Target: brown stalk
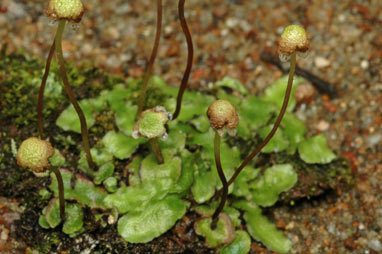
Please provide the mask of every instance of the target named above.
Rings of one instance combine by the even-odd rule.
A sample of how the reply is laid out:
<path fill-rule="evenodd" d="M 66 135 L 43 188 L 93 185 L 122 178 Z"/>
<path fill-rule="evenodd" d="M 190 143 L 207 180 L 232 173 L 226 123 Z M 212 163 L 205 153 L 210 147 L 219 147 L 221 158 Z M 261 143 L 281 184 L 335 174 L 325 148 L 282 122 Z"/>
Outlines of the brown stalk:
<path fill-rule="evenodd" d="M 64 188 L 62 176 L 58 168 L 56 167 L 51 167 L 51 169 L 54 173 L 56 177 L 58 185 L 59 200 L 60 212 L 60 216 L 61 220 L 64 220 L 65 218 L 65 203 L 64 192 Z"/>
<path fill-rule="evenodd" d="M 162 0 L 157 0 L 157 21 L 156 34 L 154 44 L 149 61 L 149 63 L 146 71 L 144 77 L 142 91 L 140 97 L 136 118 L 138 118 L 141 113 L 142 113 L 144 105 L 144 101 L 146 92 L 148 87 L 148 82 L 151 77 L 154 63 L 156 58 L 160 40 L 162 23 Z"/>
<path fill-rule="evenodd" d="M 214 152 L 217 171 L 220 179 L 223 185 L 222 190 L 223 191 L 221 199 L 219 205 L 215 211 L 212 217 L 211 229 L 215 229 L 217 225 L 218 219 L 218 217 L 220 213 L 224 208 L 226 201 L 228 193 L 228 185 L 227 180 L 224 174 L 224 172 L 222 168 L 220 157 L 220 136 L 217 131 L 216 133 L 215 131 L 214 148 Z"/>
<path fill-rule="evenodd" d="M 228 186 L 234 182 L 236 178 L 247 164 L 256 156 L 271 139 L 274 135 L 279 127 L 287 108 L 292 88 L 293 82 L 293 78 L 295 70 L 296 62 L 296 52 L 294 52 L 291 56 L 291 61 L 287 87 L 283 103 L 279 114 L 275 122 L 271 131 L 255 150 L 248 156 L 236 170 L 228 182 Z M 214 199 L 220 195 L 222 190 L 220 190 L 210 199 Z"/>
<path fill-rule="evenodd" d="M 175 111 L 173 115 L 173 120 L 175 120 L 178 116 L 180 112 L 181 108 L 181 104 L 183 95 L 187 86 L 188 81 L 192 67 L 193 59 L 193 46 L 191 34 L 186 21 L 184 14 L 184 8 L 185 0 L 179 0 L 178 9 L 179 17 L 181 26 L 185 36 L 187 43 L 188 52 L 187 63 L 186 67 L 181 83 L 181 85 L 178 92 L 177 99 L 176 107 Z"/>
<path fill-rule="evenodd" d="M 85 152 L 88 164 L 89 167 L 94 170 L 97 170 L 97 167 L 92 158 L 90 151 L 90 147 L 88 133 L 86 120 L 83 112 L 76 99 L 73 91 L 69 83 L 66 73 L 65 63 L 64 61 L 62 49 L 62 37 L 65 26 L 66 20 L 62 19 L 59 23 L 55 40 L 56 40 L 56 56 L 59 64 L 59 68 L 62 80 L 64 84 L 64 89 L 70 101 L 74 107 L 78 115 L 80 121 L 81 127 L 82 140 L 83 148 Z"/>
<path fill-rule="evenodd" d="M 55 38 L 50 48 L 50 49 L 46 63 L 45 70 L 41 83 L 39 93 L 37 111 L 37 120 L 40 138 L 44 140 L 43 133 L 43 99 L 46 83 L 50 69 L 51 61 L 53 57 L 55 49 Z"/>

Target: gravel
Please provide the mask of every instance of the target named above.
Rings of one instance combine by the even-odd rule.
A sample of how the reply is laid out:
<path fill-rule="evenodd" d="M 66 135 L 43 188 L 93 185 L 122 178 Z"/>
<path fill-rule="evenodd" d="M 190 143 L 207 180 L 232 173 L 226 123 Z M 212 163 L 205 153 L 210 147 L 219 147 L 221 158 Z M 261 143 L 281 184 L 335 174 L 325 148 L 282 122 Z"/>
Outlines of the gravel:
<path fill-rule="evenodd" d="M 311 49 L 307 58 L 297 60 L 299 65 L 334 85 L 339 95 L 332 99 L 316 92 L 310 103 L 303 103 L 298 106 L 297 113 L 309 125 L 309 134 L 323 133 L 328 139 L 331 147 L 339 155 L 347 158 L 356 178 L 356 183 L 351 189 L 342 189 L 314 200 L 301 201 L 293 207 L 279 207 L 271 211 L 277 225 L 286 225 L 283 229 L 294 244 L 291 253 L 348 253 L 365 254 L 382 253 L 382 140 L 382 106 L 382 0 L 361 1 L 320 0 L 314 1 L 288 1 L 274 0 L 270 1 L 226 0 L 204 1 L 190 0 L 186 4 L 186 17 L 191 27 L 195 49 L 194 66 L 190 81 L 190 87 L 201 87 L 227 76 L 239 79 L 254 93 L 259 93 L 282 74 L 275 67 L 260 61 L 260 51 L 276 52 L 276 41 L 284 26 L 293 23 L 304 25 L 311 36 Z M 150 0 L 132 1 L 113 0 L 105 1 L 85 0 L 87 11 L 78 27 L 66 29 L 63 45 L 66 59 L 75 63 L 90 62 L 106 71 L 134 77 L 142 75 L 148 60 L 154 36 L 155 11 Z M 8 51 L 15 51 L 21 48 L 30 54 L 42 58 L 46 57 L 57 24 L 44 17 L 43 11 L 47 1 L 1 0 L 0 5 L 0 46 L 8 45 Z M 164 1 L 164 31 L 154 71 L 172 85 L 178 86 L 185 66 L 186 45 L 178 23 L 175 1 Z M 2 230 L 1 239 L 6 234 Z"/>

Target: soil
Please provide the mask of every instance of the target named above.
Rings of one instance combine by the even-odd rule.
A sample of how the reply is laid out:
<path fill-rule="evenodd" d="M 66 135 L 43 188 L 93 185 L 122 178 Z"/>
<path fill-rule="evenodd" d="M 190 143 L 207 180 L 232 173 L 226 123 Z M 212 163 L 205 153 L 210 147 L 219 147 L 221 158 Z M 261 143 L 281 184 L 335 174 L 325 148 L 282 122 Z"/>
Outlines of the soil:
<path fill-rule="evenodd" d="M 340 185 L 332 191 L 321 191 L 319 197 L 301 199 L 292 206 L 282 204 L 267 210 L 267 214 L 293 242 L 291 253 L 350 253 L 363 254 L 382 253 L 382 163 L 382 118 L 381 114 L 382 98 L 382 2 L 377 0 L 363 1 L 332 1 L 328 0 L 310 1 L 272 1 L 226 0 L 205 1 L 189 0 L 185 7 L 187 19 L 192 31 L 195 49 L 194 65 L 189 87 L 200 89 L 206 88 L 209 84 L 228 76 L 241 80 L 252 93 L 259 94 L 283 73 L 275 66 L 260 60 L 260 54 L 264 51 L 276 54 L 277 39 L 285 25 L 296 23 L 305 26 L 311 37 L 311 48 L 307 57 L 299 60 L 297 64 L 335 87 L 337 95 L 333 97 L 318 92 L 309 80 L 305 83 L 314 94 L 302 91 L 302 99 L 296 110 L 299 117 L 307 123 L 310 135 L 322 133 L 326 136 L 332 149 L 339 155 L 347 160 L 352 170 L 355 181 L 351 188 Z M 126 2 L 117 0 L 101 2 L 90 0 L 85 3 L 88 10 L 79 26 L 74 29 L 67 29 L 63 45 L 66 59 L 78 66 L 85 61 L 108 72 L 126 77 L 141 77 L 146 67 L 154 36 L 155 22 L 155 12 L 150 0 Z M 36 190 L 47 179 L 37 179 L 30 173 L 18 170 L 14 162 L 2 177 L 11 176 L 14 181 L 1 189 L 0 207 L 0 253 L 23 253 L 35 241 L 45 241 L 60 249 L 71 241 L 57 230 L 46 239 L 46 232 L 37 226 L 37 214 L 46 204 L 42 201 L 31 203 L 22 203 L 29 200 L 39 200 Z M 21 49 L 31 55 L 44 59 L 50 47 L 56 25 L 50 26 L 50 21 L 42 14 L 47 1 L 3 0 L 0 4 L 0 47 L 7 45 L 7 52 L 15 52 Z M 147 245 L 130 245 L 118 240 L 115 228 L 109 228 L 107 232 L 100 232 L 93 226 L 91 216 L 87 217 L 87 233 L 78 240 L 85 248 L 96 243 L 103 249 L 113 249 L 112 253 L 127 253 L 118 251 L 126 248 L 132 253 L 212 253 L 194 233 L 190 224 L 195 218 L 195 214 L 189 213 L 169 232 Z M 177 19 L 176 4 L 170 1 L 164 1 L 164 18 L 163 35 L 154 72 L 164 78 L 167 83 L 178 86 L 185 66 L 186 47 Z M 35 122 L 12 124 L 16 119 L 1 119 L 1 134 L 20 140 L 36 132 Z M 76 91 L 79 98 L 96 95 L 97 91 L 92 94 L 84 87 L 77 87 Z M 254 241 L 250 253 L 272 253 Z M 102 85 L 103 75 L 91 67 L 87 69 Z M 1 151 L 3 155 L 12 156 L 10 146 L 8 151 Z M 52 115 L 47 121 L 53 123 L 56 116 Z M 0 145 L 4 147 L 5 138 L 1 138 Z M 56 134 L 58 130 L 53 129 L 51 134 Z M 109 239 L 116 239 L 112 244 Z"/>

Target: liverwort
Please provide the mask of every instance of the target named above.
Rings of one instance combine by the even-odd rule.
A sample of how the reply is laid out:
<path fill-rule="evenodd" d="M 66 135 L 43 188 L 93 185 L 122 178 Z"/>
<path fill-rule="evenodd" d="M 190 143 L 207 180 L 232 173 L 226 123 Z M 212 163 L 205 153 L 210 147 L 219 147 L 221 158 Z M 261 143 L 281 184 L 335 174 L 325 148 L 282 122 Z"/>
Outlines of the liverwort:
<path fill-rule="evenodd" d="M 54 51 L 56 52 L 56 56 L 59 64 L 59 69 L 62 80 L 64 84 L 64 89 L 70 101 L 73 105 L 78 115 L 81 125 L 82 142 L 84 151 L 85 151 L 89 167 L 96 170 L 97 167 L 93 160 L 90 152 L 90 148 L 87 125 L 84 114 L 75 97 L 75 95 L 69 83 L 66 72 L 65 63 L 62 50 L 62 37 L 66 22 L 68 21 L 76 23 L 80 22 L 83 14 L 85 10 L 81 1 L 79 0 L 50 0 L 46 13 L 48 17 L 59 21 L 58 27 L 47 61 L 46 68 L 40 89 L 38 107 L 38 122 L 41 139 L 43 135 L 42 113 L 43 101 L 42 97 L 43 97 L 46 80 L 49 70 L 50 62 Z"/>
<path fill-rule="evenodd" d="M 168 121 L 172 119 L 171 113 L 167 112 L 165 108 L 161 106 L 157 106 L 157 107 L 143 111 L 140 115 L 136 123 L 132 134 L 133 138 L 137 138 L 142 137 L 148 138 L 153 152 L 156 157 L 159 164 L 163 164 L 164 162 L 163 156 L 160 149 L 158 138 L 161 138 L 162 140 L 166 140 L 168 136 L 165 125 Z"/>
<path fill-rule="evenodd" d="M 64 190 L 62 177 L 60 172 L 57 168 L 50 165 L 48 159 L 53 156 L 55 151 L 49 142 L 44 140 L 39 139 L 34 137 L 30 137 L 22 142 L 18 150 L 16 159 L 19 166 L 23 168 L 27 168 L 31 169 L 34 173 L 38 174 L 44 172 L 48 167 L 52 170 L 56 176 L 58 184 L 60 207 L 60 216 L 63 221 L 65 217 L 65 207 Z"/>
<path fill-rule="evenodd" d="M 235 108 L 229 101 L 225 100 L 217 100 L 209 106 L 207 112 L 207 116 L 210 122 L 211 126 L 215 130 L 214 147 L 214 151 L 216 166 L 218 173 L 220 179 L 223 185 L 222 190 L 223 190 L 220 203 L 218 207 L 215 211 L 212 217 L 211 228 L 215 230 L 217 223 L 219 214 L 223 209 L 227 198 L 228 192 L 228 184 L 222 168 L 220 157 L 220 140 L 224 135 L 226 129 L 230 135 L 236 135 L 236 128 L 239 122 L 238 114 Z"/>

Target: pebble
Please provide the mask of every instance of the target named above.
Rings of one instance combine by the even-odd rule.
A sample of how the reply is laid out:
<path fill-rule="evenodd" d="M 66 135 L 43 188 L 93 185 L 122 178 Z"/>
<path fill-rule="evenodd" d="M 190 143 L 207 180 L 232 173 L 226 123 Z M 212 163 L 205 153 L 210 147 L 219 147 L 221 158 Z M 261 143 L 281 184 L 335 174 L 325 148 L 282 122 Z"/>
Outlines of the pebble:
<path fill-rule="evenodd" d="M 120 58 L 118 56 L 114 55 L 109 55 L 106 61 L 106 65 L 112 68 L 116 68 L 121 66 L 122 62 Z"/>
<path fill-rule="evenodd" d="M 366 70 L 366 68 L 367 70 L 369 66 L 369 62 L 366 60 L 362 60 L 361 63 L 361 65 L 360 65 L 362 69 Z"/>
<path fill-rule="evenodd" d="M 5 243 L 8 239 L 9 231 L 7 228 L 3 227 L 4 228 L 0 228 L 1 229 L 0 240 L 5 241 Z"/>
<path fill-rule="evenodd" d="M 84 43 L 81 49 L 82 49 L 82 51 L 85 55 L 89 55 L 93 53 L 94 49 L 92 45 L 90 44 L 92 43 Z"/>
<path fill-rule="evenodd" d="M 326 131 L 329 127 L 329 123 L 323 120 L 319 121 L 319 122 L 317 126 L 317 129 L 320 131 Z"/>
<path fill-rule="evenodd" d="M 112 27 L 107 28 L 105 32 L 105 36 L 109 38 L 109 39 L 116 40 L 120 38 L 120 33 L 118 29 L 116 27 L 112 26 Z"/>
<path fill-rule="evenodd" d="M 332 222 L 328 225 L 327 230 L 328 232 L 332 234 L 335 234 L 336 232 L 336 226 L 334 222 Z"/>
<path fill-rule="evenodd" d="M 221 6 L 217 6 L 213 11 L 213 14 L 215 17 L 222 18 L 227 14 L 228 10 L 227 8 Z"/>
<path fill-rule="evenodd" d="M 127 4 L 120 4 L 119 3 L 118 8 L 115 9 L 115 13 L 119 14 L 120 15 L 124 15 L 130 12 L 132 9 L 130 5 L 126 3 Z"/>
<path fill-rule="evenodd" d="M 232 28 L 234 28 L 238 26 L 239 22 L 239 20 L 235 18 L 228 18 L 226 21 L 226 23 L 227 27 Z"/>
<path fill-rule="evenodd" d="M 366 140 L 369 147 L 373 147 L 377 145 L 381 142 L 382 138 L 382 134 L 378 133 L 379 134 L 370 135 Z"/>
<path fill-rule="evenodd" d="M 323 57 L 318 56 L 318 57 L 315 58 L 314 61 L 316 67 L 319 68 L 324 68 L 330 65 L 330 61 Z"/>
<path fill-rule="evenodd" d="M 165 36 L 168 36 L 174 32 L 174 28 L 170 25 L 166 26 L 165 25 L 164 32 Z"/>
<path fill-rule="evenodd" d="M 382 245 L 380 241 L 378 239 L 374 238 L 375 239 L 371 239 L 368 244 L 369 247 L 375 251 L 382 251 Z"/>
<path fill-rule="evenodd" d="M 14 16 L 14 17 L 19 19 L 24 18 L 26 14 L 25 9 L 25 5 L 20 3 L 16 3 L 19 1 L 5 0 L 3 4 L 2 2 L 2 5 L 7 6 L 7 15 L 9 15 Z"/>
<path fill-rule="evenodd" d="M 309 83 L 301 83 L 297 88 L 294 94 L 295 100 L 296 98 L 297 103 L 301 104 L 304 103 L 308 104 L 312 102 L 316 94 L 315 88 Z"/>

